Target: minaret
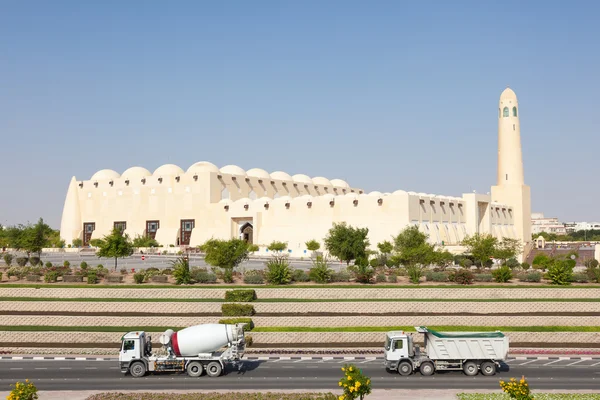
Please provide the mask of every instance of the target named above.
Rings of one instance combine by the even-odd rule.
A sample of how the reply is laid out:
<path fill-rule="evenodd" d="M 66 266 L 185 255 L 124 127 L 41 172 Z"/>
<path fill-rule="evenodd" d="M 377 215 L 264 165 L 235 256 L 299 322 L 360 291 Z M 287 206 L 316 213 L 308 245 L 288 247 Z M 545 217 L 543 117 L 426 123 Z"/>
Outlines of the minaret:
<path fill-rule="evenodd" d="M 67 246 L 72 243 L 73 239 L 77 238 L 81 239 L 82 225 L 78 191 L 76 177 L 72 177 L 65 200 L 61 222 L 60 235 L 63 240 L 65 240 Z"/>
<path fill-rule="evenodd" d="M 524 184 L 523 162 L 520 132 L 520 111 L 516 94 L 511 88 L 505 88 L 500 97 L 498 112 L 498 150 L 497 183 L 491 190 L 492 200 L 512 207 L 512 215 L 517 237 L 526 243 L 531 241 L 531 200 L 530 187 Z"/>

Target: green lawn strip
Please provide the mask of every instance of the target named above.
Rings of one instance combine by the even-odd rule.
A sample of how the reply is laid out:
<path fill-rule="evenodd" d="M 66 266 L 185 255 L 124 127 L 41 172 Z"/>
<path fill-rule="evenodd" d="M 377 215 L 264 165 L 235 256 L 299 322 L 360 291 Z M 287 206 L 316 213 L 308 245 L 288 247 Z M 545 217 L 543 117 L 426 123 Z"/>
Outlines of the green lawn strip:
<path fill-rule="evenodd" d="M 520 285 L 516 286 L 502 285 L 471 285 L 467 286 L 463 285 L 370 285 L 366 284 L 338 285 L 259 285 L 252 286 L 248 285 L 215 285 L 211 286 L 205 285 L 201 286 L 191 285 L 180 286 L 176 285 L 117 285 L 99 284 L 95 285 L 87 284 L 24 284 L 0 283 L 0 288 L 49 288 L 62 289 L 66 288 L 103 289 L 200 289 L 204 290 L 215 289 L 259 289 L 264 288 L 275 289 L 313 289 L 317 288 L 324 289 L 355 289 L 359 288 L 386 289 L 462 289 L 466 290 L 475 288 L 480 289 L 496 289 L 500 288 L 505 289 L 600 289 L 600 285 L 572 286 L 542 285 Z"/>
<path fill-rule="evenodd" d="M 536 400 L 600 400 L 600 394 L 588 393 L 582 393 L 566 394 L 558 393 L 539 393 L 532 389 L 532 394 Z M 503 393 L 492 393 L 488 394 L 478 393 L 462 393 L 457 395 L 457 400 L 510 400 L 510 395 Z"/>
<path fill-rule="evenodd" d="M 566 299 L 556 298 L 526 298 L 522 299 L 516 298 L 476 299 L 470 298 L 466 299 L 406 298 L 368 299 L 370 298 L 348 299 L 319 299 L 287 298 L 257 299 L 252 303 L 321 303 L 354 302 L 486 302 L 484 303 L 493 302 L 561 302 L 600 302 L 600 297 L 598 298 L 570 298 Z M 185 303 L 190 302 L 226 302 L 221 298 L 94 298 L 70 298 L 48 297 L 0 297 L 0 301 L 42 302 L 149 302 L 154 303 L 158 302 L 162 303 L 169 302 L 181 302 Z"/>
<path fill-rule="evenodd" d="M 439 331 L 448 332 L 484 332 L 489 331 L 516 332 L 600 332 L 600 326 L 483 326 L 428 326 L 428 328 Z M 29 332 L 40 331 L 40 332 L 49 331 L 92 332 L 114 332 L 143 331 L 157 332 L 169 329 L 178 330 L 186 327 L 158 326 L 134 326 L 130 327 L 112 326 L 58 326 L 24 325 L 0 325 L 0 331 L 25 331 Z M 383 332 L 399 330 L 411 332 L 415 332 L 414 326 L 380 326 L 376 327 L 255 327 L 252 332 Z"/>

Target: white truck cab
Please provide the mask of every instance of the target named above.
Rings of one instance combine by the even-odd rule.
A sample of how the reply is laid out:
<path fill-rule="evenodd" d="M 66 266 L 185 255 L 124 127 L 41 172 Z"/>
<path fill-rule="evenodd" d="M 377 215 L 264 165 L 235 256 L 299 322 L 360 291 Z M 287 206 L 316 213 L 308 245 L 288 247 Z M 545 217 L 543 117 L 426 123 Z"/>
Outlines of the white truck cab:
<path fill-rule="evenodd" d="M 121 339 L 122 343 L 119 356 L 119 360 L 120 368 L 122 373 L 127 373 L 129 366 L 134 364 L 135 360 L 143 360 L 152 355 L 152 348 L 151 337 L 146 335 L 145 331 L 138 331 L 136 332 L 130 332 L 124 335 Z"/>

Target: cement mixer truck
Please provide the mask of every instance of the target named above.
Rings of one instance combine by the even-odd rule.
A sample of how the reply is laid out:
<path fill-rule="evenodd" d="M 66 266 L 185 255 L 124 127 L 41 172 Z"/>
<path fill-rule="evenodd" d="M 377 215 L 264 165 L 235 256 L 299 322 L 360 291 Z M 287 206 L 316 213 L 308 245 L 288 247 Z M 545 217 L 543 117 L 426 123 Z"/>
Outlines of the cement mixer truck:
<path fill-rule="evenodd" d="M 120 371 L 124 374 L 130 373 L 135 378 L 143 377 L 148 373 L 171 372 L 185 372 L 191 377 L 200 377 L 204 372 L 211 377 L 220 376 L 227 364 L 237 365 L 243 356 L 245 349 L 244 324 L 203 324 L 186 328 L 176 332 L 170 329 L 160 335 L 159 340 L 167 354 L 154 354 L 152 346 L 152 338 L 144 331 L 129 332 L 122 336 L 119 358 Z M 224 347 L 224 351 L 218 352 Z"/>

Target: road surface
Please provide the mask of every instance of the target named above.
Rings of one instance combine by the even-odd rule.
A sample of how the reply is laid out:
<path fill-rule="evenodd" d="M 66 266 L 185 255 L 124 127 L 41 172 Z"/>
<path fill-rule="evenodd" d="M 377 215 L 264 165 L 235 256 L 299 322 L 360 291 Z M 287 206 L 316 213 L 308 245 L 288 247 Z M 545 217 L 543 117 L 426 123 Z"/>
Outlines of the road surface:
<path fill-rule="evenodd" d="M 205 375 L 199 378 L 191 378 L 184 374 L 173 374 L 151 375 L 141 378 L 122 375 L 116 360 L 96 361 L 61 360 L 0 360 L 0 391 L 8 391 L 14 381 L 29 379 L 41 390 L 156 390 L 185 389 L 236 390 L 245 389 L 264 390 L 287 389 L 325 389 L 336 390 L 342 374 L 340 367 L 349 361 L 334 359 L 313 360 L 301 359 L 245 360 L 240 370 L 228 369 L 227 374 L 216 378 L 210 378 Z M 458 389 L 462 390 L 483 389 L 499 390 L 499 380 L 525 376 L 534 390 L 600 390 L 600 358 L 556 359 L 509 358 L 495 377 L 487 377 L 480 375 L 471 378 L 457 371 L 439 373 L 424 378 L 419 372 L 406 378 L 385 370 L 380 359 L 372 359 L 350 361 L 362 369 L 365 374 L 371 377 L 375 389 Z"/>

